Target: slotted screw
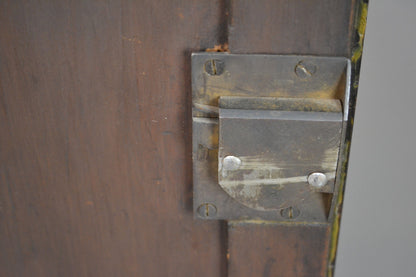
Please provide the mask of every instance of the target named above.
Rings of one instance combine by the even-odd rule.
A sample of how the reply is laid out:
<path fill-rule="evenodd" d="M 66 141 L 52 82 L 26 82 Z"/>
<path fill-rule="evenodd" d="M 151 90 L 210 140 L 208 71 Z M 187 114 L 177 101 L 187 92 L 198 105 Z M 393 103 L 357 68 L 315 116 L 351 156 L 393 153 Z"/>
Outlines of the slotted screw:
<path fill-rule="evenodd" d="M 217 210 L 216 206 L 210 203 L 205 203 L 201 205 L 200 205 L 197 210 L 199 216 L 203 218 L 206 218 L 215 216 L 217 212 Z"/>
<path fill-rule="evenodd" d="M 282 210 L 281 211 L 281 216 L 287 219 L 294 219 L 300 215 L 300 210 L 295 207 L 289 207 Z"/>
<path fill-rule="evenodd" d="M 224 71 L 224 62 L 220 60 L 212 59 L 205 63 L 205 71 L 210 75 L 217 76 L 221 75 Z"/>
<path fill-rule="evenodd" d="M 296 65 L 295 70 L 296 75 L 300 78 L 308 78 L 312 76 L 316 71 L 316 66 L 310 62 L 305 61 L 301 61 Z"/>

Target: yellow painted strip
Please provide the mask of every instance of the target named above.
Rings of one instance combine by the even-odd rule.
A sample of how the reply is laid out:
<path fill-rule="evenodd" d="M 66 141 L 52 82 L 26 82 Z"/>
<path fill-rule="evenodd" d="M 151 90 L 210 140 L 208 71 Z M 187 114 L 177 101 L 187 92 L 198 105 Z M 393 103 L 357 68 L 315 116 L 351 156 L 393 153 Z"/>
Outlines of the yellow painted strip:
<path fill-rule="evenodd" d="M 358 21 L 356 28 L 357 32 L 359 36 L 358 47 L 354 49 L 352 55 L 351 59 L 352 63 L 355 63 L 361 58 L 363 49 L 363 43 L 365 32 L 367 20 L 368 8 L 368 4 L 364 3 L 361 3 L 360 6 Z"/>

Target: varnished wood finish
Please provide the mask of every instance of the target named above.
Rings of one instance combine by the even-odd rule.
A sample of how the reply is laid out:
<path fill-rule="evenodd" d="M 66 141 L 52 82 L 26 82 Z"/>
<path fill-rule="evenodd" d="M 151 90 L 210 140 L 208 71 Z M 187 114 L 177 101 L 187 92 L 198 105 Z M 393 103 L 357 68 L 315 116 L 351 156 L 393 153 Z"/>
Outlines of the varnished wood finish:
<path fill-rule="evenodd" d="M 289 1 L 280 0 L 276 1 L 260 0 L 261 1 L 239 0 L 231 1 L 229 27 L 229 48 L 232 53 L 306 54 L 311 55 L 341 56 L 350 57 L 352 41 L 355 37 L 353 28 L 355 12 L 355 0 L 323 0 L 303 1 L 299 0 Z M 328 258 L 332 231 L 331 225 L 317 226 L 306 226 L 262 225 L 257 223 L 229 225 L 229 277 L 249 276 L 302 277 L 325 277 L 331 271 L 333 264 L 328 264 Z"/>
<path fill-rule="evenodd" d="M 256 1 L 244 0 L 231 0 L 229 27 L 229 46 L 232 53 L 259 53 L 282 54 L 303 54 L 308 55 L 349 56 L 350 51 L 351 25 L 354 0 L 290 0 L 260 0 Z"/>
<path fill-rule="evenodd" d="M 0 1 L 0 256 L 0 276 L 225 276 L 226 265 L 223 223 L 215 221 L 195 221 L 192 214 L 190 92 L 190 52 L 203 50 L 221 42 L 223 10 L 221 1 L 80 1 L 11 1 Z"/>
<path fill-rule="evenodd" d="M 227 226 L 224 222 L 195 220 L 192 214 L 191 112 L 191 90 L 190 53 L 210 49 L 229 50 L 233 53 L 311 54 L 335 56 L 350 56 L 354 0 L 213 0 L 149 0 L 39 1 L 5 0 L 0 3 L 0 276 L 208 276 L 222 277 L 261 276 L 325 276 L 331 228 L 319 226 L 288 226 L 268 224 L 232 224 L 227 235 Z"/>
<path fill-rule="evenodd" d="M 250 277 L 256 276 L 267 277 L 277 276 L 294 277 L 300 277 L 325 276 L 326 268 L 326 263 L 322 262 L 327 259 L 329 241 L 327 239 L 329 229 L 324 226 L 278 226 L 270 224 L 249 224 L 243 223 L 237 224 L 229 223 L 229 276 Z"/>

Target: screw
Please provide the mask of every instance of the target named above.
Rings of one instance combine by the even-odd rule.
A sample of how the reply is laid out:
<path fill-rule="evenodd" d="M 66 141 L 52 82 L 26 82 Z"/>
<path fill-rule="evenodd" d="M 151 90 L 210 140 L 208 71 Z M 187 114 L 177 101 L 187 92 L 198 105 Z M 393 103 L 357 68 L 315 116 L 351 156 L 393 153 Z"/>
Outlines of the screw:
<path fill-rule="evenodd" d="M 200 205 L 197 210 L 199 216 L 203 218 L 212 217 L 216 215 L 217 211 L 217 210 L 216 206 L 210 203 L 205 203 L 201 205 Z"/>
<path fill-rule="evenodd" d="M 205 64 L 205 71 L 210 75 L 217 76 L 221 75 L 224 71 L 224 62 L 220 60 L 215 60 L 214 59 L 207 61 Z"/>
<path fill-rule="evenodd" d="M 299 216 L 300 214 L 300 210 L 294 207 L 289 207 L 282 210 L 281 211 L 281 216 L 287 219 L 293 219 Z"/>
<path fill-rule="evenodd" d="M 223 160 L 223 161 L 222 165 L 224 170 L 235 170 L 239 168 L 241 164 L 241 160 L 237 157 L 233 156 L 226 156 Z"/>
<path fill-rule="evenodd" d="M 310 62 L 302 61 L 301 61 L 296 65 L 295 70 L 296 75 L 300 78 L 308 78 L 312 76 L 316 71 L 316 66 Z"/>
<path fill-rule="evenodd" d="M 310 185 L 316 188 L 320 188 L 324 187 L 327 183 L 328 181 L 326 175 L 322 173 L 318 172 L 313 172 L 315 173 L 311 173 L 308 177 L 307 180 Z"/>

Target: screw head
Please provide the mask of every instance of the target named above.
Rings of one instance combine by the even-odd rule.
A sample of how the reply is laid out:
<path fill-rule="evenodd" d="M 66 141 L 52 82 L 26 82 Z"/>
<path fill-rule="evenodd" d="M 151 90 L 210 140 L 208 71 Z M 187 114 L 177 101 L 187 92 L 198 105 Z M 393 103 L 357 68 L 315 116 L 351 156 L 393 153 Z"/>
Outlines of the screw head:
<path fill-rule="evenodd" d="M 226 156 L 223 160 L 222 165 L 223 169 L 228 170 L 237 170 L 241 165 L 241 161 L 238 157 L 232 156 Z"/>
<path fill-rule="evenodd" d="M 222 74 L 224 71 L 225 65 L 223 61 L 215 59 L 213 59 L 206 62 L 204 67 L 206 72 L 210 75 L 214 76 L 218 76 Z"/>
<path fill-rule="evenodd" d="M 205 218 L 212 217 L 216 215 L 217 211 L 217 210 L 216 206 L 210 203 L 203 203 L 205 204 L 201 204 L 197 209 L 197 212 L 200 217 Z"/>
<path fill-rule="evenodd" d="M 316 188 L 320 188 L 324 187 L 327 184 L 328 180 L 325 174 L 318 172 L 313 172 L 315 173 L 311 173 L 308 177 L 307 180 L 310 185 Z"/>
<path fill-rule="evenodd" d="M 313 64 L 311 62 L 305 61 L 301 61 L 296 65 L 295 70 L 295 72 L 298 77 L 303 79 L 311 77 L 316 71 L 317 67 Z"/>
<path fill-rule="evenodd" d="M 287 207 L 289 208 L 282 209 L 281 212 L 280 211 L 282 217 L 288 219 L 294 219 L 300 215 L 300 210 L 295 207 Z"/>

